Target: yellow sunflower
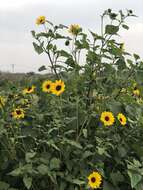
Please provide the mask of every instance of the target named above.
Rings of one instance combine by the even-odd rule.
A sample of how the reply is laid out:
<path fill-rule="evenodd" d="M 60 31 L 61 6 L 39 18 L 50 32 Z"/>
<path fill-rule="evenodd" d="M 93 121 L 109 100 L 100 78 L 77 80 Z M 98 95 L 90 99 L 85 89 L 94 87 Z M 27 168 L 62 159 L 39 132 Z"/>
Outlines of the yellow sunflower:
<path fill-rule="evenodd" d="M 81 27 L 77 24 L 72 24 L 71 26 L 70 24 L 69 31 L 68 29 L 69 33 L 71 33 L 72 35 L 76 35 L 81 31 Z"/>
<path fill-rule="evenodd" d="M 50 93 L 51 91 L 52 85 L 53 85 L 52 81 L 48 80 L 47 80 L 43 82 L 42 87 L 42 91 L 45 92 Z"/>
<path fill-rule="evenodd" d="M 23 94 L 28 94 L 33 93 L 36 87 L 33 85 L 30 87 L 26 88 L 23 90 Z"/>
<path fill-rule="evenodd" d="M 140 91 L 139 88 L 138 90 L 136 86 L 133 91 L 133 95 L 136 96 L 140 96 Z"/>
<path fill-rule="evenodd" d="M 101 113 L 101 115 L 100 119 L 104 124 L 105 126 L 109 126 L 113 125 L 113 124 L 115 120 L 114 115 L 113 116 L 112 112 L 107 112 L 105 111 Z"/>
<path fill-rule="evenodd" d="M 58 96 L 64 92 L 65 90 L 65 85 L 63 81 L 61 80 L 55 80 L 57 81 L 53 83 L 51 90 L 52 93 Z"/>
<path fill-rule="evenodd" d="M 0 108 L 2 108 L 5 104 L 6 101 L 4 97 L 0 96 Z"/>
<path fill-rule="evenodd" d="M 24 110 L 21 108 L 16 108 L 12 113 L 12 117 L 16 119 L 20 119 L 25 117 Z"/>
<path fill-rule="evenodd" d="M 46 17 L 44 16 L 40 16 L 36 19 L 36 23 L 37 25 L 44 24 L 45 24 L 46 20 Z"/>
<path fill-rule="evenodd" d="M 88 177 L 88 185 L 93 189 L 95 189 L 99 188 L 102 182 L 102 178 L 100 174 L 97 172 L 92 172 Z"/>
<path fill-rule="evenodd" d="M 120 112 L 117 116 L 118 120 L 120 121 L 121 125 L 126 125 L 127 121 L 126 117 L 121 113 Z"/>

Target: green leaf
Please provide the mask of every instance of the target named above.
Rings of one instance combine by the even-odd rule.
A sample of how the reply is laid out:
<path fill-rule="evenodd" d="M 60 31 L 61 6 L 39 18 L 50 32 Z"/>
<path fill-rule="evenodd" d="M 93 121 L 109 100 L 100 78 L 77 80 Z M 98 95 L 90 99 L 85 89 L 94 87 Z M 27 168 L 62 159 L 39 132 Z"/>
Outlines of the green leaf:
<path fill-rule="evenodd" d="M 10 185 L 8 183 L 1 181 L 0 182 L 0 190 L 8 190 L 8 189 Z"/>
<path fill-rule="evenodd" d="M 126 63 L 124 59 L 120 58 L 116 61 L 115 65 L 116 64 L 117 65 L 119 70 L 122 70 L 126 68 Z"/>
<path fill-rule="evenodd" d="M 77 179 L 73 179 L 72 181 L 74 184 L 81 185 L 85 184 L 85 181 Z"/>
<path fill-rule="evenodd" d="M 16 176 L 20 176 L 22 173 L 22 168 L 20 167 L 21 168 L 16 168 L 16 169 L 9 173 L 9 175 L 16 177 Z"/>
<path fill-rule="evenodd" d="M 58 33 L 56 33 L 55 38 L 56 39 L 66 39 L 67 37 L 62 35 Z"/>
<path fill-rule="evenodd" d="M 142 180 L 142 176 L 136 172 L 132 171 L 133 170 L 128 170 L 128 174 L 130 178 L 131 182 L 131 187 L 133 188 Z"/>
<path fill-rule="evenodd" d="M 134 53 L 133 55 L 135 59 L 136 60 L 140 59 L 140 56 Z"/>
<path fill-rule="evenodd" d="M 72 57 L 71 57 L 67 58 L 67 60 L 65 61 L 65 65 L 66 64 L 71 67 L 74 68 L 76 67 L 76 65 Z"/>
<path fill-rule="evenodd" d="M 60 52 L 59 50 L 60 56 L 67 57 L 67 58 L 71 56 L 69 53 L 64 50 L 61 50 Z"/>
<path fill-rule="evenodd" d="M 127 30 L 129 29 L 129 26 L 128 26 L 124 24 L 123 23 L 122 27 Z"/>
<path fill-rule="evenodd" d="M 138 84 L 141 84 L 143 80 L 143 70 L 137 70 L 137 72 L 135 74 L 136 80 Z"/>
<path fill-rule="evenodd" d="M 27 162 L 31 162 L 31 159 L 37 154 L 34 152 L 27 152 L 25 156 L 25 158 Z"/>
<path fill-rule="evenodd" d="M 32 185 L 32 178 L 30 177 L 24 176 L 23 180 L 24 184 L 27 189 L 31 189 L 30 188 Z"/>
<path fill-rule="evenodd" d="M 37 70 L 40 72 L 46 70 L 47 70 L 45 66 L 44 65 L 42 66 Z"/>
<path fill-rule="evenodd" d="M 119 183 L 124 181 L 124 177 L 118 170 L 115 174 L 115 172 L 110 174 L 112 181 L 115 186 Z"/>
<path fill-rule="evenodd" d="M 67 186 L 66 182 L 62 181 L 61 180 L 59 190 L 66 190 L 66 186 Z"/>
<path fill-rule="evenodd" d="M 119 146 L 118 149 L 119 154 L 121 157 L 125 157 L 127 153 L 126 149 L 122 146 Z"/>
<path fill-rule="evenodd" d="M 135 190 L 143 190 L 143 179 L 142 181 L 138 183 L 135 187 Z"/>
<path fill-rule="evenodd" d="M 36 34 L 35 36 L 35 31 L 31 31 L 32 36 L 35 38 Z"/>
<path fill-rule="evenodd" d="M 59 169 L 60 167 L 61 161 L 60 160 L 56 158 L 52 158 L 50 162 L 50 169 Z"/>
<path fill-rule="evenodd" d="M 45 175 L 49 173 L 48 171 L 49 171 L 48 167 L 46 165 L 42 164 L 38 166 L 37 169 L 38 170 L 40 174 Z"/>
<path fill-rule="evenodd" d="M 82 131 L 85 138 L 87 138 L 87 129 L 83 129 Z"/>
<path fill-rule="evenodd" d="M 115 189 L 113 185 L 106 181 L 104 181 L 103 186 L 103 190 L 115 190 Z"/>
<path fill-rule="evenodd" d="M 105 32 L 106 33 L 111 35 L 115 34 L 119 31 L 119 27 L 114 25 L 106 25 Z"/>
<path fill-rule="evenodd" d="M 33 44 L 35 51 L 39 54 L 43 53 L 43 47 L 38 45 L 37 45 L 34 41 Z"/>
<path fill-rule="evenodd" d="M 85 151 L 83 154 L 82 158 L 85 159 L 93 155 L 93 154 L 95 154 L 90 151 Z"/>
<path fill-rule="evenodd" d="M 65 138 L 65 142 L 79 149 L 82 149 L 82 147 L 78 142 L 66 139 Z"/>

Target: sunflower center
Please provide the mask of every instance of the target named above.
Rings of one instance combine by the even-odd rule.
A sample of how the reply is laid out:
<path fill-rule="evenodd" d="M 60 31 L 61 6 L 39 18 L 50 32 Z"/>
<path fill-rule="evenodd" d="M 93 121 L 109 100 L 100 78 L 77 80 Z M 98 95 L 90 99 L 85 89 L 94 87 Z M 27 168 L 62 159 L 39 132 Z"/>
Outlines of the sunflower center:
<path fill-rule="evenodd" d="M 137 87 L 134 87 L 134 90 L 137 90 Z"/>
<path fill-rule="evenodd" d="M 60 91 L 61 89 L 61 85 L 57 85 L 56 88 L 57 91 Z"/>
<path fill-rule="evenodd" d="M 107 115 L 105 118 L 106 121 L 109 121 L 109 117 Z"/>
<path fill-rule="evenodd" d="M 49 89 L 50 87 L 49 83 L 47 86 L 46 84 L 46 88 Z"/>
<path fill-rule="evenodd" d="M 29 86 L 27 90 L 29 91 L 33 88 L 30 87 Z"/>
<path fill-rule="evenodd" d="M 40 23 L 44 22 L 43 21 L 43 19 L 40 19 Z"/>
<path fill-rule="evenodd" d="M 95 183 L 96 180 L 95 177 L 92 177 L 91 180 L 92 183 Z"/>
<path fill-rule="evenodd" d="M 16 110 L 17 115 L 20 115 L 21 113 L 21 111 L 20 110 Z"/>
<path fill-rule="evenodd" d="M 123 121 L 121 117 L 120 119 L 121 123 Z"/>

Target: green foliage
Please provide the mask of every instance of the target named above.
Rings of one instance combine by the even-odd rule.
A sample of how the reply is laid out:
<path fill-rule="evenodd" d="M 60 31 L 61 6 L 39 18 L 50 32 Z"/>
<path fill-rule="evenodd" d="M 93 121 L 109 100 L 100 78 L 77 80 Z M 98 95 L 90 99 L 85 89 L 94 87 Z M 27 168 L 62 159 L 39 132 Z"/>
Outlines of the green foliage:
<path fill-rule="evenodd" d="M 0 105 L 0 189 L 5 190 L 75 190 L 90 189 L 88 182 L 88 177 L 93 171 L 97 171 L 102 177 L 102 182 L 99 189 L 108 190 L 139 190 L 143 189 L 143 145 L 142 137 L 143 129 L 143 89 L 142 85 L 143 77 L 143 63 L 137 54 L 132 55 L 125 51 L 123 43 L 116 38 L 120 32 L 120 28 L 129 29 L 125 22 L 127 17 L 134 16 L 132 11 L 114 13 L 111 9 L 107 9 L 101 17 L 101 34 L 97 34 L 93 31 L 86 32 L 77 25 L 74 29 L 74 34 L 68 32 L 69 28 L 63 25 L 55 25 L 48 21 L 44 23 L 45 31 L 38 33 L 32 30 L 32 35 L 35 41 L 33 44 L 35 51 L 39 54 L 46 54 L 48 58 L 48 64 L 39 68 L 40 73 L 49 69 L 53 72 L 37 79 L 29 78 L 15 84 L 9 81 L 5 84 L 1 83 L 1 97 L 5 97 L 4 105 L 1 98 Z M 42 85 L 45 80 L 49 80 L 53 82 L 60 79 L 64 81 L 65 87 L 64 91 L 58 96 L 51 93 L 46 93 L 42 91 L 43 87 Z M 115 120 L 111 126 L 105 126 L 100 117 L 104 111 L 112 112 Z M 15 119 L 12 114 L 14 108 L 22 108 L 26 117 L 19 119 Z M 125 126 L 117 117 L 120 112 L 128 119 Z M 37 86 L 31 93 L 23 94 L 23 90 L 33 85 Z"/>

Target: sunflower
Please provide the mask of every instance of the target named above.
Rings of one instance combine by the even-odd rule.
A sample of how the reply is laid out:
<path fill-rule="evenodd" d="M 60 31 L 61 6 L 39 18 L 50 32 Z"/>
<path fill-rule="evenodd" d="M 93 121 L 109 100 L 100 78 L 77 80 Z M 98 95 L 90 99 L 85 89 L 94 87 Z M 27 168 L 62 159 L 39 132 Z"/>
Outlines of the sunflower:
<path fill-rule="evenodd" d="M 71 33 L 72 35 L 76 35 L 81 31 L 81 27 L 77 24 L 72 24 L 74 25 L 70 25 L 69 30 L 68 29 L 69 33 Z"/>
<path fill-rule="evenodd" d="M 109 126 L 113 125 L 113 124 L 115 120 L 114 116 L 113 116 L 112 112 L 107 112 L 105 111 L 101 113 L 101 115 L 100 119 L 104 124 L 105 126 Z"/>
<path fill-rule="evenodd" d="M 48 80 L 47 80 L 43 82 L 42 87 L 42 91 L 45 92 L 50 93 L 51 92 L 51 88 L 53 84 L 52 81 Z"/>
<path fill-rule="evenodd" d="M 63 93 L 65 89 L 65 85 L 63 81 L 61 80 L 56 80 L 55 84 L 54 82 L 51 89 L 52 93 L 58 96 Z"/>
<path fill-rule="evenodd" d="M 135 87 L 133 91 L 133 95 L 136 96 L 140 96 L 140 90 Z"/>
<path fill-rule="evenodd" d="M 124 125 L 122 126 L 126 125 L 127 121 L 126 117 L 121 113 L 120 112 L 117 116 L 118 120 L 120 121 L 121 125 Z"/>
<path fill-rule="evenodd" d="M 40 16 L 36 19 L 36 23 L 37 25 L 44 24 L 45 24 L 46 20 L 46 17 L 44 16 Z"/>
<path fill-rule="evenodd" d="M 120 49 L 123 53 L 124 49 L 125 44 L 123 43 L 121 43 L 119 49 L 120 47 Z"/>
<path fill-rule="evenodd" d="M 30 87 L 26 88 L 23 90 L 23 94 L 28 94 L 33 93 L 36 87 L 33 85 Z"/>
<path fill-rule="evenodd" d="M 133 83 L 133 93 L 132 91 L 133 95 L 134 96 L 135 96 L 139 97 L 140 95 L 140 90 L 138 89 L 138 85 L 135 81 L 135 83 Z"/>
<path fill-rule="evenodd" d="M 21 108 L 16 108 L 12 113 L 13 118 L 18 119 L 24 118 L 25 114 L 24 115 L 24 110 Z"/>
<path fill-rule="evenodd" d="M 97 172 L 92 172 L 88 177 L 88 185 L 93 189 L 95 189 L 99 188 L 102 182 L 102 178 L 100 174 Z"/>
<path fill-rule="evenodd" d="M 4 97 L 0 96 L 0 108 L 2 108 L 5 104 L 6 101 Z"/>

